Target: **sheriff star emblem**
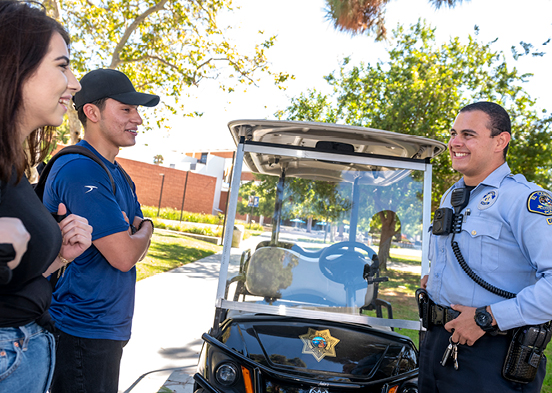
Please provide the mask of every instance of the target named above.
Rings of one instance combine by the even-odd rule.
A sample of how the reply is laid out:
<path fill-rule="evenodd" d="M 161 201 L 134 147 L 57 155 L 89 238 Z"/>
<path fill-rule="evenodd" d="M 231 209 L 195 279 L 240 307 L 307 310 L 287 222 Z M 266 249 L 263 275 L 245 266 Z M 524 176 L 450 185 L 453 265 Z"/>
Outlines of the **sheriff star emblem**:
<path fill-rule="evenodd" d="M 299 336 L 303 343 L 302 353 L 307 354 L 312 354 L 319 363 L 325 356 L 336 357 L 335 347 L 341 341 L 331 336 L 329 329 L 319 331 L 309 328 L 306 334 Z"/>

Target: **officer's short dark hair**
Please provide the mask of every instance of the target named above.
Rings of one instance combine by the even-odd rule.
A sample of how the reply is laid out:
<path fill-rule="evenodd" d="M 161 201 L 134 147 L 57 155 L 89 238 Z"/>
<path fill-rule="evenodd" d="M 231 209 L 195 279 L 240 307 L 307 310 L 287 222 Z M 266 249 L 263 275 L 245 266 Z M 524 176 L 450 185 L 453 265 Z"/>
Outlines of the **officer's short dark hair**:
<path fill-rule="evenodd" d="M 466 106 L 459 111 L 461 112 L 481 111 L 489 116 L 490 122 L 487 126 L 491 131 L 491 136 L 493 137 L 498 135 L 503 132 L 507 132 L 511 135 L 511 124 L 510 117 L 506 110 L 501 105 L 491 102 L 481 101 Z M 504 157 L 505 159 L 508 150 L 509 144 L 503 150 Z"/>

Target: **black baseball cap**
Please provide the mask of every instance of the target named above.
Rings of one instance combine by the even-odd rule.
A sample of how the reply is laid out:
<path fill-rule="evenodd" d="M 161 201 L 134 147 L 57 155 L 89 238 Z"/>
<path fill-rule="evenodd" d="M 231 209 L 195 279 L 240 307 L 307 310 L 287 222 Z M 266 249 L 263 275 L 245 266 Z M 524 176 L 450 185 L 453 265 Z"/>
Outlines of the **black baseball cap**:
<path fill-rule="evenodd" d="M 125 104 L 132 105 L 140 105 L 150 107 L 156 106 L 160 100 L 160 96 L 137 92 L 129 78 L 124 73 L 117 70 L 109 69 L 98 69 L 88 73 L 80 80 L 81 90 L 74 95 L 73 99 L 74 105 L 77 110 L 86 104 L 96 101 L 103 98 L 111 98 Z"/>

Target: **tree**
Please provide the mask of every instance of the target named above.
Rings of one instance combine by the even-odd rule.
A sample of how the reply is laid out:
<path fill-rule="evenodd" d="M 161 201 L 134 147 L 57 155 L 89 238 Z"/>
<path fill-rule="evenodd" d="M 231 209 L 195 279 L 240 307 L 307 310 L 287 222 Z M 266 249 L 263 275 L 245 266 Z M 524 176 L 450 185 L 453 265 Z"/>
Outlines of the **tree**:
<path fill-rule="evenodd" d="M 240 199 L 237 206 L 237 212 L 240 214 L 251 214 L 252 210 L 250 206 L 248 206 L 250 195 L 259 196 L 259 206 L 254 208 L 253 215 L 272 217 L 274 211 L 275 197 L 275 193 L 274 189 L 270 190 L 260 184 L 264 182 L 275 185 L 277 181 L 277 178 L 273 176 L 254 174 L 256 180 L 244 183 L 240 185 L 239 195 Z"/>
<path fill-rule="evenodd" d="M 164 158 L 161 154 L 158 154 L 153 157 L 153 163 L 157 165 L 162 164 L 163 164 Z"/>
<path fill-rule="evenodd" d="M 351 192 L 350 187 L 345 190 L 340 188 L 338 184 L 291 177 L 287 177 L 285 181 L 283 204 L 281 214 L 282 221 L 299 217 L 307 219 L 309 224 L 307 228 L 310 230 L 314 219 L 335 225 L 346 212 L 350 211 L 351 207 L 350 196 Z M 241 185 L 239 193 L 241 199 L 238 203 L 237 211 L 241 214 L 247 214 L 251 212 L 251 208 L 247 206 L 249 194 L 259 196 L 259 207 L 255 209 L 255 214 L 261 214 L 270 217 L 274 211 L 275 205 L 277 177 L 268 175 L 254 174 L 255 180 Z"/>
<path fill-rule="evenodd" d="M 381 40 L 386 38 L 387 32 L 385 25 L 385 7 L 389 0 L 326 0 L 326 18 L 334 23 L 335 28 L 341 31 L 345 31 L 354 35 L 369 32 L 376 33 L 376 40 Z M 444 5 L 453 7 L 457 4 L 462 3 L 463 0 L 427 0 L 437 9 Z"/>
<path fill-rule="evenodd" d="M 249 53 L 237 49 L 225 36 L 226 29 L 219 28 L 216 20 L 217 14 L 225 10 L 231 10 L 231 0 L 138 0 L 134 2 L 127 0 L 48 0 L 46 4 L 51 16 L 58 17 L 71 34 L 72 42 L 72 65 L 78 77 L 95 68 L 111 68 L 126 72 L 138 90 L 173 97 L 175 104 L 163 99 L 163 107 L 156 111 L 157 124 L 160 125 L 164 118 L 160 115 L 165 108 L 174 113 L 178 110 L 186 114 L 179 98 L 188 89 L 207 79 L 218 79 L 220 87 L 226 91 L 233 91 L 236 84 L 249 85 L 257 82 L 259 71 L 273 76 L 277 84 L 284 82 L 289 76 L 283 73 L 274 73 L 269 69 L 265 51 L 274 44 L 275 37 L 269 37 L 261 42 Z M 80 132 L 80 127 L 73 110 L 70 120 L 71 140 L 75 143 Z M 234 82 L 226 84 L 223 77 Z"/>
<path fill-rule="evenodd" d="M 521 173 L 529 179 L 548 189 L 551 185 L 552 156 L 549 152 L 552 140 L 550 131 L 551 117 L 545 113 L 538 113 L 534 108 L 535 101 L 523 90 L 523 83 L 531 75 L 520 75 L 516 69 L 508 66 L 502 53 L 492 51 L 492 43 L 484 44 L 469 36 L 467 43 L 461 43 L 459 37 L 441 45 L 435 43 L 434 29 L 420 21 L 407 31 L 401 26 L 394 33 L 394 42 L 389 51 L 389 60 L 371 64 L 352 65 L 347 57 L 339 70 L 324 78 L 333 88 L 333 94 L 324 95 L 312 89 L 293 99 L 290 106 L 278 115 L 293 120 L 323 121 L 370 127 L 423 136 L 447 143 L 450 126 L 462 106 L 482 99 L 501 103 L 510 113 L 512 120 L 513 139 L 508 156 L 509 165 L 514 173 Z M 440 197 L 448 187 L 461 177 L 451 169 L 447 153 L 433 160 L 433 209 L 438 206 Z"/>

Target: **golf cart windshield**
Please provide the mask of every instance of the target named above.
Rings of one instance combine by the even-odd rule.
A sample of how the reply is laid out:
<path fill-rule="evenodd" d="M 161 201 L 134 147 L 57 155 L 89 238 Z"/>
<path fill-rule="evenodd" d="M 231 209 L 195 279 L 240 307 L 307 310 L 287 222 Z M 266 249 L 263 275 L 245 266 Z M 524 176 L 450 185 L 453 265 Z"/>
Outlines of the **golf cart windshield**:
<path fill-rule="evenodd" d="M 283 122 L 285 126 L 280 128 L 261 122 L 253 129 L 238 122 L 231 123 L 230 127 L 237 143 L 240 135 L 249 135 L 249 141 L 244 137 L 239 143 L 228 210 L 227 231 L 244 218 L 246 228 L 254 217 L 265 225 L 248 242 L 252 248 L 243 254 L 239 266 L 228 269 L 230 258 L 223 255 L 217 306 L 240 313 L 256 313 L 299 316 L 307 318 L 340 320 L 374 325 L 404 327 L 418 329 L 420 322 L 392 320 L 391 304 L 378 298 L 378 287 L 387 281 L 379 265 L 392 253 L 397 260 L 403 256 L 413 270 L 422 273 L 422 260 L 427 264 L 427 247 L 423 246 L 423 225 L 429 223 L 431 168 L 428 158 L 444 150 L 444 146 L 437 142 L 414 137 L 410 145 L 403 135 L 380 131 L 341 126 L 341 132 L 311 122 L 307 131 L 304 122 L 294 128 L 292 122 Z M 241 158 L 256 174 L 253 181 L 240 182 Z M 373 145 L 377 155 L 366 149 Z M 316 141 L 310 143 L 307 134 Z"/>

